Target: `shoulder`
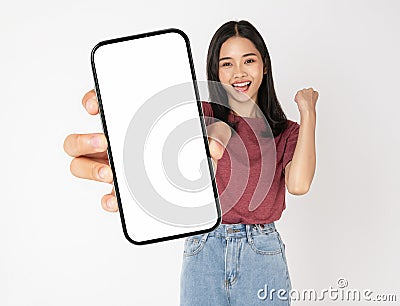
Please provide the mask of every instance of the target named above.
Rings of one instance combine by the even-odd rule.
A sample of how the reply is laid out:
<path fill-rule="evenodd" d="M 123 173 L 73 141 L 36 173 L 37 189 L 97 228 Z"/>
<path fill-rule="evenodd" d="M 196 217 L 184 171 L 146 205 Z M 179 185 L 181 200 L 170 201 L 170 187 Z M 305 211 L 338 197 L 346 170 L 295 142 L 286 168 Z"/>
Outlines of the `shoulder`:
<path fill-rule="evenodd" d="M 213 111 L 212 107 L 210 103 L 205 101 L 201 101 L 202 108 L 203 110 L 203 114 L 204 116 L 213 117 Z"/>
<path fill-rule="evenodd" d="M 298 134 L 300 126 L 300 124 L 295 121 L 293 121 L 289 119 L 287 119 L 287 123 L 288 123 L 286 130 L 284 132 L 286 135 L 287 136 L 295 134 Z"/>
<path fill-rule="evenodd" d="M 288 119 L 287 118 L 288 125 L 288 129 L 289 127 L 291 128 L 295 128 L 300 126 L 298 122 Z"/>
<path fill-rule="evenodd" d="M 201 104 L 203 113 L 203 117 L 205 121 L 206 127 L 214 122 L 214 113 L 212 107 L 210 103 L 205 101 L 201 101 Z"/>
<path fill-rule="evenodd" d="M 293 121 L 289 119 L 287 119 L 287 124 L 285 129 L 276 137 L 278 140 L 282 140 L 285 141 L 289 136 L 294 134 L 298 134 L 300 125 L 295 121 Z"/>
<path fill-rule="evenodd" d="M 275 139 L 277 150 L 283 150 L 288 147 L 287 146 L 288 143 L 296 143 L 298 138 L 299 130 L 300 125 L 297 122 L 287 119 L 287 126 L 285 130 L 275 138 Z"/>

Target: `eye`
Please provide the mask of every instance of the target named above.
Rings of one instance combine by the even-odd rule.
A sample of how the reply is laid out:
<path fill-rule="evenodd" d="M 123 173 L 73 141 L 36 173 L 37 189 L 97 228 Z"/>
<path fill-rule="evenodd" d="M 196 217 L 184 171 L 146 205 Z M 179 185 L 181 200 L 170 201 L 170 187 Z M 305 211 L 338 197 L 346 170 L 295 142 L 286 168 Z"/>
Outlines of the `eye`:
<path fill-rule="evenodd" d="M 225 67 L 223 66 L 229 66 L 232 64 L 228 62 L 223 63 L 221 66 Z"/>
<path fill-rule="evenodd" d="M 251 63 L 256 61 L 253 59 L 249 59 L 244 62 L 246 63 Z"/>

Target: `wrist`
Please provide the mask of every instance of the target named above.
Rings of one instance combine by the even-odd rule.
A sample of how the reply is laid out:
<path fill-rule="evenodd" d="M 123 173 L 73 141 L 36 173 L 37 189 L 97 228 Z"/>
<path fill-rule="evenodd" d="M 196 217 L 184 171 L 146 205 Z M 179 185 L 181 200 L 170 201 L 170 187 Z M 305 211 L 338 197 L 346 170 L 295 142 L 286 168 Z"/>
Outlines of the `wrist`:
<path fill-rule="evenodd" d="M 306 111 L 301 111 L 300 114 L 300 124 L 302 125 L 306 124 L 307 125 L 311 124 L 315 129 L 316 121 L 316 111 L 310 110 Z"/>
<path fill-rule="evenodd" d="M 300 115 L 303 116 L 316 116 L 316 110 L 314 109 L 306 109 L 304 110 L 300 110 Z"/>

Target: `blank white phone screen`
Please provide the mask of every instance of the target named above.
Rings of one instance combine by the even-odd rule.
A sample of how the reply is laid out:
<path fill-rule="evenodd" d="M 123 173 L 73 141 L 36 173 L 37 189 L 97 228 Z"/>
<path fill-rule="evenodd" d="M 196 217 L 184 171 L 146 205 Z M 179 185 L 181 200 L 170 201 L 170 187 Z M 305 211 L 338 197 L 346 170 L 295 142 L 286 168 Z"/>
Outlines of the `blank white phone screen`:
<path fill-rule="evenodd" d="M 115 174 L 114 185 L 118 188 L 125 233 L 135 243 L 144 244 L 153 239 L 167 240 L 174 236 L 210 229 L 217 224 L 220 217 L 215 183 L 212 179 L 212 166 L 208 157 L 201 124 L 203 119 L 199 115 L 190 59 L 185 39 L 179 32 L 167 32 L 160 34 L 100 44 L 92 50 L 92 64 L 97 85 L 96 90 L 101 104 L 105 122 L 104 128 L 108 138 Z"/>

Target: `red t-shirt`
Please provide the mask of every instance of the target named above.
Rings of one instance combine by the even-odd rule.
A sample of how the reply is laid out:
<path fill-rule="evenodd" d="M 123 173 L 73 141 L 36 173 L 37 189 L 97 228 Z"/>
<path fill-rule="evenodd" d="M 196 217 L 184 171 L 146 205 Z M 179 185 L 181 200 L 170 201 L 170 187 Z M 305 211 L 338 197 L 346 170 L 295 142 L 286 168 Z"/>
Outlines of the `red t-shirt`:
<path fill-rule="evenodd" d="M 284 168 L 292 158 L 297 142 L 300 125 L 296 122 L 289 120 L 287 128 L 280 134 L 274 138 L 261 136 L 261 132 L 266 130 L 266 124 L 262 118 L 252 118 L 242 117 L 230 114 L 228 120 L 237 122 L 237 131 L 233 133 L 222 156 L 217 165 L 216 180 L 221 208 L 222 218 L 222 223 L 227 224 L 237 223 L 248 224 L 266 224 L 280 219 L 283 211 L 286 207 L 285 200 L 285 185 Z M 203 114 L 207 125 L 214 123 L 212 106 L 206 102 L 202 102 Z"/>

